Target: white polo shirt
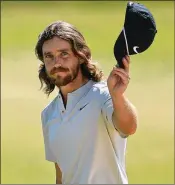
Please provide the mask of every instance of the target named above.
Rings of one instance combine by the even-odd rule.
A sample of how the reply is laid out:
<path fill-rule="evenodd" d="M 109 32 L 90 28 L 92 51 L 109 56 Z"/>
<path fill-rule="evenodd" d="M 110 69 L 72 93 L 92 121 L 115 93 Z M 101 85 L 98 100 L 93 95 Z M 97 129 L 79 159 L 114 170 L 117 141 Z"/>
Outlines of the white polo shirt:
<path fill-rule="evenodd" d="M 80 88 L 73 92 L 68 94 L 67 105 L 65 110 L 61 95 L 58 92 L 58 96 L 42 111 L 42 121 L 45 149 L 46 160 L 48 160 L 58 164 L 62 172 L 62 183 L 67 184 L 128 184 L 128 182 L 125 167 L 125 154 L 127 138 L 122 138 L 112 123 L 112 116 L 113 108 L 111 99 L 106 82 L 94 82 L 90 80 L 90 81 Z"/>

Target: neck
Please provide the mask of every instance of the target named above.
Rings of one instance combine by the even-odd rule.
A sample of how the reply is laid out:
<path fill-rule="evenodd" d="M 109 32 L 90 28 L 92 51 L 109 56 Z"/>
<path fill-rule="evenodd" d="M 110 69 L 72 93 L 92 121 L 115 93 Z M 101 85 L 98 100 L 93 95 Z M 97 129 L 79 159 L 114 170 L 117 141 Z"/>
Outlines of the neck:
<path fill-rule="evenodd" d="M 68 93 L 70 93 L 78 89 L 82 86 L 88 82 L 88 79 L 83 76 L 81 72 L 80 72 L 74 80 L 70 83 L 65 86 L 61 86 L 60 89 L 61 94 L 63 99 L 64 105 L 66 108 L 67 101 L 67 97 Z"/>

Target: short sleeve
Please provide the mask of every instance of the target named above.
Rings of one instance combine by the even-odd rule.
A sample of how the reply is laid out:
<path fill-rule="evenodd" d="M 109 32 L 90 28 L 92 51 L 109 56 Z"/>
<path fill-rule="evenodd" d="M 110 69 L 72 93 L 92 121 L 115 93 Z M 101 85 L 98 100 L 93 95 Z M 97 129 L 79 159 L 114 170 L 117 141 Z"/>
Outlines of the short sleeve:
<path fill-rule="evenodd" d="M 124 138 L 128 137 L 128 135 L 123 134 L 117 127 L 116 129 L 116 125 L 114 125 L 112 118 L 113 113 L 114 109 L 113 106 L 112 99 L 108 91 L 105 92 L 104 100 L 105 100 L 102 106 L 102 114 L 104 118 L 106 123 L 109 124 L 111 124 L 114 128 L 114 129 L 118 131 L 121 137 Z"/>
<path fill-rule="evenodd" d="M 111 97 L 109 96 L 105 101 L 102 106 L 102 114 L 105 120 L 108 124 L 113 124 L 112 117 L 113 111 L 114 111 Z"/>
<path fill-rule="evenodd" d="M 56 159 L 51 150 L 49 145 L 48 134 L 48 128 L 45 124 L 44 115 L 42 111 L 41 118 L 42 124 L 43 136 L 44 140 L 45 154 L 45 159 L 52 162 L 56 162 Z"/>

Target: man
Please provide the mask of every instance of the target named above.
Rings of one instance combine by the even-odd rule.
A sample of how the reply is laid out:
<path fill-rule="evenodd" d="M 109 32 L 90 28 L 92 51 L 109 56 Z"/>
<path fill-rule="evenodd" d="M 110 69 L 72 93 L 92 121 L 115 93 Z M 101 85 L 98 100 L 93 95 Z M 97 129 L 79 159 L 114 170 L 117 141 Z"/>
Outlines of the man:
<path fill-rule="evenodd" d="M 125 167 L 125 153 L 127 136 L 135 133 L 137 125 L 137 115 L 134 107 L 125 96 L 124 93 L 128 85 L 130 79 L 129 74 L 129 57 L 127 56 L 123 59 L 124 69 L 114 67 L 109 76 L 106 82 L 102 81 L 103 74 L 92 61 L 90 49 L 87 45 L 83 36 L 73 25 L 62 21 L 58 21 L 51 24 L 40 34 L 35 50 L 38 58 L 42 63 L 39 70 L 39 78 L 41 82 L 41 88 L 45 84 L 44 92 L 48 95 L 57 87 L 58 89 L 58 94 L 55 98 L 42 112 L 42 122 L 45 147 L 45 151 L 46 159 L 54 163 L 56 170 L 56 184 L 105 184 L 109 183 L 120 184 L 127 184 L 128 182 Z"/>

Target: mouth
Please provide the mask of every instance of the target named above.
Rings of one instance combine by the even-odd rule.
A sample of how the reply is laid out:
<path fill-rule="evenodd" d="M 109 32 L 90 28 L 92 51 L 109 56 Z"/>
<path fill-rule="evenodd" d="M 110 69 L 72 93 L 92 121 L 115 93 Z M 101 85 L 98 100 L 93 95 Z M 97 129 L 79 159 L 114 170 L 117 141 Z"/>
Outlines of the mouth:
<path fill-rule="evenodd" d="M 55 71 L 53 74 L 61 73 L 65 73 L 65 71 Z"/>

